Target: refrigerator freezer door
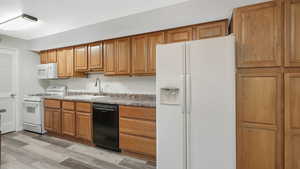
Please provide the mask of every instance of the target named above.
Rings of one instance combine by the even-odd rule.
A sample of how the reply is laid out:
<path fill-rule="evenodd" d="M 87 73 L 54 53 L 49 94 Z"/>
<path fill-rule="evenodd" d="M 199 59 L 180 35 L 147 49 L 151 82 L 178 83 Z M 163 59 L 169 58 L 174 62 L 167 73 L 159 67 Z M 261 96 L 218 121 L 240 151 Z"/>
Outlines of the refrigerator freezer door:
<path fill-rule="evenodd" d="M 189 169 L 235 169 L 235 85 L 234 46 L 234 36 L 228 36 L 226 37 L 216 38 L 205 40 L 195 41 L 187 43 L 187 87 L 187 91 L 188 129 L 188 159 Z"/>
<path fill-rule="evenodd" d="M 186 123 L 185 114 L 185 53 L 185 43 L 176 43 L 178 44 L 164 45 L 159 45 L 157 48 L 156 86 L 157 96 L 156 110 L 157 122 L 157 169 L 185 169 L 186 163 L 185 153 L 186 147 L 185 127 Z"/>

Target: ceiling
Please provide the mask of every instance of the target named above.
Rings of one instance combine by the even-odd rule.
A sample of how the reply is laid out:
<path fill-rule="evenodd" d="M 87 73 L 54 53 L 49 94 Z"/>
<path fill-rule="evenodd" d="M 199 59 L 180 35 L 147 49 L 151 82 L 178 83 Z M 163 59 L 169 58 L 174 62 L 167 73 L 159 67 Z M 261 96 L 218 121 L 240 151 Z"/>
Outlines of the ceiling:
<path fill-rule="evenodd" d="M 32 27 L 16 31 L 8 31 L 0 30 L 0 34 L 2 34 L 28 40 L 42 37 L 62 32 L 105 21 L 129 15 L 147 11 L 172 5 L 183 2 L 188 0 L 0 0 L 0 23 L 23 13 L 39 18 L 39 22 Z"/>

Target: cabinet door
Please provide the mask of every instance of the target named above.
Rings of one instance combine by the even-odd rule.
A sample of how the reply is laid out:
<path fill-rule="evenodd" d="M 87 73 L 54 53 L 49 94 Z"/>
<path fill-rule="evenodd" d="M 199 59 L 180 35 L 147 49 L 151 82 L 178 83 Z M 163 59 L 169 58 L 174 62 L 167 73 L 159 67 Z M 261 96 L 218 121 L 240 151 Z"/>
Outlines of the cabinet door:
<path fill-rule="evenodd" d="M 119 75 L 129 75 L 131 71 L 131 57 L 130 46 L 131 48 L 130 42 L 130 38 L 124 38 L 120 39 L 117 39 L 116 42 L 116 73 Z"/>
<path fill-rule="evenodd" d="M 104 44 L 104 59 L 105 57 L 104 61 L 105 65 L 104 63 L 105 74 L 107 75 L 110 75 L 115 74 L 116 70 L 115 65 L 116 60 L 115 47 L 115 41 L 113 40 L 108 40 L 110 41 L 105 41 Z"/>
<path fill-rule="evenodd" d="M 192 31 L 193 33 L 192 27 L 186 27 L 184 28 L 180 28 L 167 31 L 167 42 L 170 43 L 186 41 L 188 41 L 192 40 Z"/>
<path fill-rule="evenodd" d="M 75 52 L 75 71 L 82 72 L 84 72 L 88 70 L 88 57 L 87 46 L 85 45 L 81 46 L 78 46 L 74 48 Z"/>
<path fill-rule="evenodd" d="M 280 2 L 271 1 L 265 3 L 239 8 L 235 11 L 234 15 L 234 31 L 236 35 L 237 61 L 237 67 L 269 67 L 280 66 L 282 61 L 282 54 L 281 31 L 282 33 L 281 24 L 281 5 L 279 5 Z"/>
<path fill-rule="evenodd" d="M 76 112 L 76 135 L 77 137 L 85 140 L 92 141 L 92 120 L 91 113 L 88 113 Z"/>
<path fill-rule="evenodd" d="M 71 136 L 75 136 L 76 135 L 76 131 L 75 124 L 76 124 L 75 117 L 75 113 L 76 112 L 72 111 L 63 110 L 62 113 L 62 134 Z"/>
<path fill-rule="evenodd" d="M 43 64 L 47 64 L 48 60 L 47 61 L 48 57 L 47 59 L 48 55 L 48 52 L 47 51 L 44 51 L 40 52 L 40 63 Z"/>
<path fill-rule="evenodd" d="M 300 99 L 300 73 L 288 73 L 286 74 L 285 75 L 285 169 L 300 169 L 300 115 L 300 103 L 299 105 Z"/>
<path fill-rule="evenodd" d="M 156 45 L 159 44 L 163 44 L 165 41 L 164 35 L 165 36 L 164 32 L 158 32 L 156 33 L 152 33 L 147 35 L 148 37 L 148 57 L 147 72 L 151 74 L 155 74 L 156 72 Z"/>
<path fill-rule="evenodd" d="M 195 25 L 194 32 L 194 40 L 198 40 L 203 39 L 215 37 L 224 36 L 227 34 L 227 20 L 225 21 L 215 22 L 211 23 L 203 24 L 196 26 Z"/>
<path fill-rule="evenodd" d="M 287 0 L 286 3 L 286 10 L 285 17 L 286 25 L 285 23 L 286 28 L 285 43 L 286 50 L 285 59 L 285 66 L 300 66 L 300 16 L 300 0 Z"/>
<path fill-rule="evenodd" d="M 61 134 L 61 124 L 62 126 L 61 121 L 62 115 L 61 117 L 61 112 L 58 108 L 58 110 L 54 110 L 52 111 L 53 115 L 53 132 L 55 132 L 57 134 Z"/>
<path fill-rule="evenodd" d="M 89 62 L 89 66 L 88 66 L 90 71 L 99 71 L 103 70 L 103 57 L 102 42 L 97 42 L 99 43 L 94 43 L 89 45 L 89 60 L 88 58 Z"/>
<path fill-rule="evenodd" d="M 147 72 L 148 51 L 148 48 L 147 35 L 139 35 L 141 36 L 136 36 L 132 38 L 132 73 L 135 74 L 146 74 Z"/>
<path fill-rule="evenodd" d="M 57 51 L 55 50 L 49 50 L 48 52 L 47 63 L 57 63 Z"/>
<path fill-rule="evenodd" d="M 52 109 L 45 109 L 44 114 L 44 124 L 45 130 L 49 131 L 50 132 L 54 131 L 53 130 L 53 114 L 51 110 Z"/>
<path fill-rule="evenodd" d="M 71 46 L 70 48 L 66 48 L 64 49 L 65 59 L 66 57 L 65 65 L 66 69 L 65 67 L 65 76 L 68 77 L 73 77 L 74 73 L 74 50 Z"/>
<path fill-rule="evenodd" d="M 58 49 L 57 52 L 57 56 L 58 72 L 58 77 L 62 78 L 66 77 L 66 67 L 67 65 L 66 60 L 65 53 L 64 49 Z"/>
<path fill-rule="evenodd" d="M 282 110 L 282 76 L 279 70 L 273 72 L 261 71 L 242 71 L 238 73 L 237 82 L 237 161 L 237 169 L 282 169 L 283 160 L 282 151 L 283 140 L 282 117 L 283 119 Z"/>

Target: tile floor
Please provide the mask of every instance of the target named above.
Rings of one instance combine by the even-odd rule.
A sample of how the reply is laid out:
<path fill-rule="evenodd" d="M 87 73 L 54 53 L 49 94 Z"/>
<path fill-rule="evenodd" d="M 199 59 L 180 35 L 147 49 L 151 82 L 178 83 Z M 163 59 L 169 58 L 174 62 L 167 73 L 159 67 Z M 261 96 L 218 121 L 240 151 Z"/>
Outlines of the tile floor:
<path fill-rule="evenodd" d="M 140 160 L 121 155 L 121 154 L 108 151 L 98 148 L 88 146 L 49 136 L 43 136 L 28 132 L 21 131 L 23 132 L 10 133 L 2 136 L 2 152 L 1 169 L 155 169 L 156 167 L 145 161 Z"/>

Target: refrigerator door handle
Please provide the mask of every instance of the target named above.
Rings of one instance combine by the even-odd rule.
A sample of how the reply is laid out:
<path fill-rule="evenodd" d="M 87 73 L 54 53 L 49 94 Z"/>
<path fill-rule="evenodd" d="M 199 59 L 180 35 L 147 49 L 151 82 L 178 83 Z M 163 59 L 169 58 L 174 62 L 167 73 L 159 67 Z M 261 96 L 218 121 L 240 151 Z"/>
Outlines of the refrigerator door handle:
<path fill-rule="evenodd" d="M 185 81 L 185 76 L 183 75 L 181 75 L 181 81 L 182 85 L 181 89 L 182 87 L 181 94 L 181 103 L 182 113 L 185 114 L 186 112 L 186 101 L 185 96 L 186 98 L 185 90 L 186 86 Z"/>
<path fill-rule="evenodd" d="M 191 112 L 191 105 L 192 107 L 191 102 L 191 98 L 192 100 L 191 96 L 192 98 L 191 91 L 192 93 L 191 89 L 192 85 L 191 87 L 191 76 L 189 73 L 186 77 L 186 101 L 187 113 L 190 114 Z"/>

